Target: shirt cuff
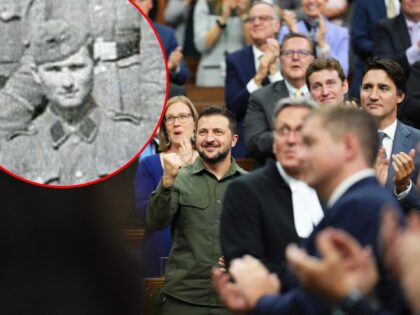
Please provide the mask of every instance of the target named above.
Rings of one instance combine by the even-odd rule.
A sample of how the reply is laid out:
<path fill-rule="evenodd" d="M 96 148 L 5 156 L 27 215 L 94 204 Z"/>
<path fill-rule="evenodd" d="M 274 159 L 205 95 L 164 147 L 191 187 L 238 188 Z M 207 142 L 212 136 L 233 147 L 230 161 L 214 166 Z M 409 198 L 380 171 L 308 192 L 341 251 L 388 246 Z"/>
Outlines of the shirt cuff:
<path fill-rule="evenodd" d="M 270 83 L 271 83 L 283 80 L 283 77 L 280 71 L 275 71 L 277 72 L 272 75 L 270 75 L 268 76 Z"/>
<path fill-rule="evenodd" d="M 420 49 L 417 45 L 417 43 L 413 45 L 406 50 L 406 56 L 409 64 L 412 65 L 416 62 L 420 60 Z"/>
<path fill-rule="evenodd" d="M 175 70 L 169 71 L 173 74 L 178 74 L 181 70 L 181 65 L 179 64 Z"/>
<path fill-rule="evenodd" d="M 251 94 L 260 88 L 261 87 L 257 85 L 254 79 L 252 79 L 247 83 L 246 87 L 249 93 Z"/>
<path fill-rule="evenodd" d="M 401 200 L 405 198 L 409 193 L 412 187 L 412 183 L 411 178 L 408 186 L 407 189 L 400 193 L 399 194 L 396 192 L 396 188 L 394 186 L 394 193 L 397 197 L 398 200 Z"/>

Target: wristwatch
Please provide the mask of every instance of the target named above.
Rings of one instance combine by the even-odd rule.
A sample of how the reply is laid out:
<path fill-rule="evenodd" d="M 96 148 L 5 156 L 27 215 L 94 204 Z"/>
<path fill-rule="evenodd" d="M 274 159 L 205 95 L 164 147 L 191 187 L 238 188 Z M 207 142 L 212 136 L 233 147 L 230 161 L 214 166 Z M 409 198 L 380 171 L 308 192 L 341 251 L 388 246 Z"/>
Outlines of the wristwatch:
<path fill-rule="evenodd" d="M 220 29 L 222 29 L 226 28 L 226 23 L 222 23 L 218 18 L 216 21 L 216 23 Z"/>
<path fill-rule="evenodd" d="M 353 309 L 356 304 L 363 298 L 363 296 L 359 290 L 355 289 L 352 289 L 339 303 L 339 307 L 342 311 L 347 312 Z"/>

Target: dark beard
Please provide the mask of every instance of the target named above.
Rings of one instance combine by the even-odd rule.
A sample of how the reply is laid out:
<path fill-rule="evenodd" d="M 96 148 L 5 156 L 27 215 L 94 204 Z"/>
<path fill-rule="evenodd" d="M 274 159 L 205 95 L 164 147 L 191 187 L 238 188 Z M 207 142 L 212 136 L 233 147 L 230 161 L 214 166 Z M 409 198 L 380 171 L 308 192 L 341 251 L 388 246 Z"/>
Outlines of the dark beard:
<path fill-rule="evenodd" d="M 208 157 L 201 149 L 201 147 L 199 151 L 198 149 L 199 156 L 203 159 L 202 160 L 208 163 L 209 164 L 216 164 L 222 161 L 227 157 L 230 152 L 230 147 L 228 147 L 227 150 L 220 152 L 217 155 L 213 157 Z"/>

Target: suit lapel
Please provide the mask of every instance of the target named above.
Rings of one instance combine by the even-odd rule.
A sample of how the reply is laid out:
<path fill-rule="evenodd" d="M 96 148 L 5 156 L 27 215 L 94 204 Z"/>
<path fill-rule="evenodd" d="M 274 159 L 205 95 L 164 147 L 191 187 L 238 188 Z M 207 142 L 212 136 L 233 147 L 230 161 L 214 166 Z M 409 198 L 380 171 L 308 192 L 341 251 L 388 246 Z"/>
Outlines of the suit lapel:
<path fill-rule="evenodd" d="M 397 125 L 395 134 L 393 142 L 391 154 L 396 154 L 402 152 L 408 153 L 410 149 L 414 147 L 413 139 L 410 137 L 411 133 L 409 129 L 403 124 L 399 121 L 397 121 Z M 393 184 L 392 179 L 394 175 L 394 170 L 392 166 L 392 160 L 390 156 L 391 161 L 386 184 L 387 188 L 393 189 L 394 185 Z"/>
<path fill-rule="evenodd" d="M 396 22 L 394 26 L 395 26 L 396 30 L 394 33 L 397 37 L 397 40 L 400 41 L 400 44 L 404 49 L 411 46 L 411 41 L 406 22 L 404 16 L 401 14 L 396 17 L 395 22 Z"/>
<path fill-rule="evenodd" d="M 240 65 L 242 74 L 241 77 L 243 81 L 244 84 L 246 85 L 249 81 L 256 73 L 253 50 L 252 51 L 252 46 L 247 46 L 244 50 L 244 52 L 241 59 Z"/>
<path fill-rule="evenodd" d="M 269 84 L 266 88 L 270 88 L 272 93 L 267 93 L 267 100 L 265 105 L 267 121 L 269 125 L 271 130 L 274 128 L 274 123 L 272 118 L 276 104 L 283 98 L 290 96 L 286 86 L 286 85 L 283 80 Z"/>

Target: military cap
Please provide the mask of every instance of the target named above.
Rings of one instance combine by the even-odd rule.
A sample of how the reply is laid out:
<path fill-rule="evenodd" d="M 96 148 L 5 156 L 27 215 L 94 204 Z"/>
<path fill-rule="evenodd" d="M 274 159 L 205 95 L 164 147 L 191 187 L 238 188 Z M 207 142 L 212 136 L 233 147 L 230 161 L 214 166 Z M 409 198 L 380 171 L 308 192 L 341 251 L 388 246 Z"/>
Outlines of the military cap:
<path fill-rule="evenodd" d="M 82 28 L 76 24 L 71 23 L 64 20 L 50 20 L 45 22 L 39 23 L 34 33 L 30 46 L 31 55 L 36 64 L 44 64 L 44 63 L 60 61 L 65 59 L 76 53 L 82 46 L 88 43 L 89 37 L 88 33 Z"/>

